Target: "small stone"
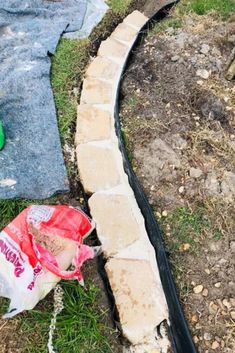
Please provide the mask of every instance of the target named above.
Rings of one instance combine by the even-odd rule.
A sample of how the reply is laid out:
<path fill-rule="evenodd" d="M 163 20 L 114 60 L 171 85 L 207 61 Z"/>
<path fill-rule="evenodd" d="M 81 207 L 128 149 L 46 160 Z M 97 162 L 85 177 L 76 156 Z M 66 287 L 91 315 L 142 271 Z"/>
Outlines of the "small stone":
<path fill-rule="evenodd" d="M 229 171 L 225 171 L 222 178 L 224 178 L 223 179 L 221 183 L 221 189 L 223 194 L 226 198 L 231 200 L 231 203 L 234 199 L 235 193 L 235 173 Z"/>
<path fill-rule="evenodd" d="M 235 35 L 230 35 L 227 39 L 229 43 L 234 43 L 235 45 Z"/>
<path fill-rule="evenodd" d="M 202 80 L 198 80 L 196 83 L 201 86 L 203 85 L 203 81 Z"/>
<path fill-rule="evenodd" d="M 221 282 L 218 282 L 213 285 L 217 288 L 220 288 L 221 286 Z"/>
<path fill-rule="evenodd" d="M 191 317 L 191 321 L 195 323 L 197 323 L 199 319 L 197 314 L 195 314 Z"/>
<path fill-rule="evenodd" d="M 230 298 L 230 302 L 233 307 L 235 307 L 235 298 Z"/>
<path fill-rule="evenodd" d="M 209 52 L 210 48 L 209 45 L 205 44 L 202 44 L 200 51 L 200 53 L 204 54 L 205 55 Z"/>
<path fill-rule="evenodd" d="M 180 58 L 180 56 L 178 55 L 173 55 L 175 56 L 171 57 L 171 61 L 174 62 L 178 61 Z"/>
<path fill-rule="evenodd" d="M 198 336 L 194 335 L 196 336 L 193 336 L 193 340 L 196 345 L 199 341 L 199 340 Z"/>
<path fill-rule="evenodd" d="M 213 302 L 211 302 L 208 309 L 210 314 L 212 315 L 217 313 L 217 310 L 220 308 Z"/>
<path fill-rule="evenodd" d="M 181 137 L 180 134 L 176 134 L 172 135 L 172 147 L 175 149 L 182 150 L 186 148 L 188 144 L 186 140 Z"/>
<path fill-rule="evenodd" d="M 194 293 L 197 294 L 201 293 L 203 289 L 203 285 L 197 285 L 197 286 L 193 288 Z"/>
<path fill-rule="evenodd" d="M 187 34 L 183 32 L 182 32 L 178 34 L 175 43 L 176 41 L 176 43 L 180 49 L 183 49 L 185 46 L 185 42 L 186 42 L 188 38 L 188 34 Z"/>
<path fill-rule="evenodd" d="M 155 189 L 155 186 L 153 184 L 150 189 L 152 191 L 156 190 Z"/>
<path fill-rule="evenodd" d="M 219 265 L 223 265 L 227 263 L 227 260 L 222 258 L 222 260 L 221 258 L 218 262 Z"/>
<path fill-rule="evenodd" d="M 235 311 L 231 311 L 230 314 L 231 317 L 234 321 L 235 319 Z"/>
<path fill-rule="evenodd" d="M 204 340 L 209 341 L 212 339 L 212 335 L 209 333 L 204 333 L 204 337 L 203 335 L 204 339 Z"/>
<path fill-rule="evenodd" d="M 209 269 L 205 269 L 205 271 L 209 276 L 210 274 L 211 273 Z"/>
<path fill-rule="evenodd" d="M 206 297 L 207 295 L 208 297 L 208 289 L 205 288 L 202 292 L 202 295 Z"/>
<path fill-rule="evenodd" d="M 168 214 L 166 210 L 165 209 L 162 213 L 163 218 L 164 217 L 167 217 Z"/>
<path fill-rule="evenodd" d="M 188 251 L 190 247 L 190 244 L 186 243 L 184 244 L 183 244 L 179 247 L 179 251 L 184 252 Z"/>
<path fill-rule="evenodd" d="M 74 87 L 73 89 L 73 93 L 76 98 L 78 97 L 79 91 L 78 87 Z"/>
<path fill-rule="evenodd" d="M 230 302 L 226 299 L 225 298 L 222 302 L 224 306 L 228 308 L 229 310 L 231 307 L 231 306 Z"/>
<path fill-rule="evenodd" d="M 162 216 L 160 212 L 156 212 L 156 214 L 157 218 L 161 219 L 161 215 Z"/>
<path fill-rule="evenodd" d="M 195 178 L 195 179 L 200 177 L 202 174 L 203 173 L 201 169 L 197 168 L 190 168 L 189 175 L 190 173 L 190 177 Z"/>
<path fill-rule="evenodd" d="M 204 79 L 205 80 L 209 78 L 210 74 L 210 72 L 205 69 L 199 69 L 196 71 L 196 75 Z"/>
<path fill-rule="evenodd" d="M 211 346 L 212 349 L 215 350 L 220 347 L 219 343 L 216 341 L 214 341 Z"/>
<path fill-rule="evenodd" d="M 169 34 L 173 34 L 174 32 L 174 28 L 173 27 L 170 27 L 166 28 L 165 32 Z"/>
<path fill-rule="evenodd" d="M 231 241 L 230 244 L 230 249 L 232 253 L 235 253 L 235 241 Z"/>
<path fill-rule="evenodd" d="M 220 182 L 219 181 L 217 177 L 217 176 L 214 171 L 209 173 L 208 172 L 205 182 L 205 187 L 207 191 L 207 193 L 213 196 L 213 195 L 217 195 L 220 194 L 221 190 Z"/>
<path fill-rule="evenodd" d="M 183 187 L 185 186 L 180 186 L 178 190 L 180 194 L 184 193 L 185 188 Z"/>

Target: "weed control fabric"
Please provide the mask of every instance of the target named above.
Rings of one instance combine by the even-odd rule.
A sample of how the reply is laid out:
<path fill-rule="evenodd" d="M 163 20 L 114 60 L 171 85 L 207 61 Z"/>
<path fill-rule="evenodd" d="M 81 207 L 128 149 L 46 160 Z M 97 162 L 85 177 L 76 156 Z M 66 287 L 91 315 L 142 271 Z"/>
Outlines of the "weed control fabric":
<path fill-rule="evenodd" d="M 68 191 L 68 182 L 61 147 L 57 123 L 56 113 L 50 81 L 51 56 L 55 53 L 56 47 L 62 34 L 66 32 L 68 36 L 75 35 L 82 37 L 87 36 L 95 25 L 100 21 L 106 11 L 107 7 L 102 0 L 64 0 L 60 1 L 30 0 L 0 0 L 0 115 L 3 125 L 6 139 L 4 149 L 0 151 L 0 198 L 4 199 L 11 198 L 25 198 L 42 199 L 47 198 L 56 193 Z"/>

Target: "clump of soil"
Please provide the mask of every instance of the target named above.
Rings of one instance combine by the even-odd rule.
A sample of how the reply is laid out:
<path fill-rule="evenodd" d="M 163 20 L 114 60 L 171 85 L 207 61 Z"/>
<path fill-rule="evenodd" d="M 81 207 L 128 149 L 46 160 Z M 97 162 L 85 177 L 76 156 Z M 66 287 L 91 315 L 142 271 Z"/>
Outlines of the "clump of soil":
<path fill-rule="evenodd" d="M 234 237 L 235 161 L 234 157 L 235 147 L 235 110 L 234 106 L 235 96 L 234 82 L 227 81 L 224 77 L 224 68 L 234 45 L 235 26 L 232 22 L 222 22 L 216 15 L 199 16 L 191 14 L 183 17 L 179 23 L 172 18 L 173 26 L 169 25 L 153 28 L 135 51 L 127 69 L 122 86 L 121 114 L 124 134 L 136 174 L 141 182 L 163 230 L 182 304 L 198 351 L 202 353 L 222 352 L 231 353 L 235 351 L 235 297 L 234 262 L 235 246 Z"/>

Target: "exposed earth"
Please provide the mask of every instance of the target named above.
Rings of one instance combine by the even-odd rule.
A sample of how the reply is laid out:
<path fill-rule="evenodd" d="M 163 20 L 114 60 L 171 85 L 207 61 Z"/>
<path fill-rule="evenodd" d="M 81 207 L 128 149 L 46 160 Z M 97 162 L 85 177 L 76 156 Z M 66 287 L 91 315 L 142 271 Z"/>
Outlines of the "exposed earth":
<path fill-rule="evenodd" d="M 222 352 L 233 353 L 235 349 L 235 279 L 234 275 L 235 255 L 234 223 L 235 177 L 235 131 L 235 90 L 234 81 L 228 82 L 224 77 L 225 67 L 235 43 L 235 26 L 232 20 L 224 22 L 215 14 L 201 16 L 190 14 L 180 17 L 174 10 L 169 18 L 157 25 L 145 35 L 144 39 L 134 53 L 126 71 L 121 90 L 121 115 L 125 140 L 134 169 L 152 206 L 162 228 L 182 305 L 192 333 L 194 342 L 200 353 Z"/>

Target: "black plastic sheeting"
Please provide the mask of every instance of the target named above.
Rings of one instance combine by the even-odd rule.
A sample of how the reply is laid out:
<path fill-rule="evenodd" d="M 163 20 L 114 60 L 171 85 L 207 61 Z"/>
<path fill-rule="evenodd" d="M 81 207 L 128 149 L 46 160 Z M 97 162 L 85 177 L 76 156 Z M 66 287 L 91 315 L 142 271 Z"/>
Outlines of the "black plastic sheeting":
<path fill-rule="evenodd" d="M 161 232 L 157 223 L 151 207 L 143 191 L 137 178 L 134 173 L 126 151 L 124 143 L 122 139 L 121 128 L 119 116 L 119 96 L 116 102 L 115 115 L 116 131 L 119 141 L 119 147 L 122 153 L 124 162 L 124 169 L 128 176 L 129 182 L 134 192 L 137 202 L 145 220 L 145 225 L 151 242 L 155 250 L 158 268 L 160 273 L 160 276 L 167 302 L 169 311 L 170 326 L 169 327 L 169 334 L 172 344 L 172 348 L 175 353 L 197 353 L 190 334 L 188 326 L 184 317 L 183 313 L 177 294 L 168 259 L 165 251 L 163 238 Z M 167 15 L 172 5 L 179 1 L 174 1 L 157 12 L 141 30 L 133 48 L 137 46 L 144 34 L 146 29 L 151 28 L 151 24 L 161 20 Z M 127 65 L 131 55 L 131 53 L 126 64 Z M 120 81 L 119 86 L 122 85 Z"/>
<path fill-rule="evenodd" d="M 0 119 L 4 124 L 6 136 L 6 146 L 0 153 L 0 199 L 15 198 L 44 199 L 56 193 L 69 191 L 69 187 L 61 147 L 54 102 L 50 81 L 50 73 L 51 61 L 49 55 L 54 53 L 62 33 L 78 31 L 85 27 L 85 35 L 102 19 L 107 7 L 102 0 L 62 0 L 58 1 L 42 0 L 0 0 Z"/>

